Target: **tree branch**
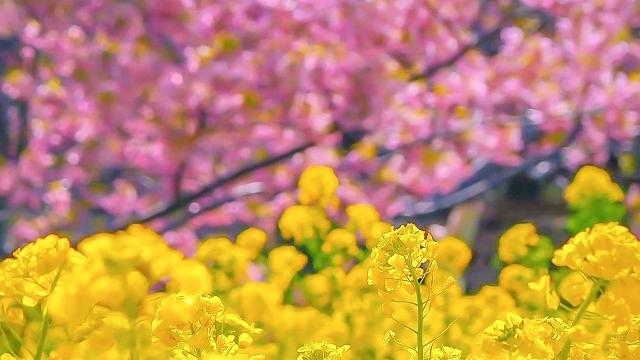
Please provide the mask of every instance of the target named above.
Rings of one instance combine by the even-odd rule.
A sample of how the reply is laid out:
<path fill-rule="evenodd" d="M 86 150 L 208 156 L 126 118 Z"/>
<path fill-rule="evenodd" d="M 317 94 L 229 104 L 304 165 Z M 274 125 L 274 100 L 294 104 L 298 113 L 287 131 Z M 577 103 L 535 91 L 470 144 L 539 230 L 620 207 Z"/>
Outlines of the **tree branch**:
<path fill-rule="evenodd" d="M 574 117 L 574 127 L 562 143 L 558 145 L 555 149 L 547 154 L 532 157 L 526 160 L 517 166 L 504 169 L 486 177 L 471 182 L 467 185 L 455 191 L 444 196 L 434 196 L 427 200 L 419 203 L 413 208 L 418 210 L 416 210 L 399 215 L 394 219 L 399 220 L 405 220 L 411 218 L 424 217 L 432 214 L 452 207 L 456 205 L 472 199 L 504 183 L 513 177 L 526 171 L 545 161 L 548 161 L 560 155 L 561 150 L 573 143 L 581 132 L 583 127 L 581 121 L 583 114 L 582 112 Z"/>
<path fill-rule="evenodd" d="M 460 134 L 462 132 L 451 130 L 448 130 L 440 132 L 431 134 L 427 136 L 421 137 L 401 144 L 393 148 L 383 148 L 378 150 L 377 157 L 382 158 L 397 152 L 403 151 L 417 145 L 425 145 L 430 143 L 438 139 L 449 138 Z"/>
<path fill-rule="evenodd" d="M 170 214 L 211 193 L 215 190 L 225 185 L 257 170 L 268 167 L 289 158 L 298 153 L 302 152 L 316 144 L 310 141 L 290 150 L 258 162 L 248 165 L 217 179 L 204 186 L 199 190 L 193 193 L 187 194 L 167 205 L 163 208 L 143 218 L 128 222 L 122 226 L 118 227 L 118 229 L 126 228 L 129 224 L 138 223 L 147 223 Z"/>
<path fill-rule="evenodd" d="M 421 72 L 410 77 L 408 81 L 416 81 L 431 77 L 441 70 L 455 64 L 470 51 L 476 48 L 483 43 L 500 33 L 505 26 L 509 19 L 509 17 L 505 17 L 493 28 L 489 31 L 481 34 L 473 41 L 463 46 L 456 52 L 447 58 L 436 63 L 428 67 Z"/>
<path fill-rule="evenodd" d="M 177 200 L 181 197 L 182 188 L 182 184 L 187 165 L 187 160 L 183 159 L 180 163 L 173 176 L 172 181 L 172 186 L 173 198 Z"/>
<path fill-rule="evenodd" d="M 10 157 L 10 139 L 9 110 L 11 103 L 11 99 L 4 93 L 0 91 L 0 163 Z M 4 76 L 8 65 L 6 61 L 8 55 L 17 53 L 20 46 L 20 38 L 16 35 L 0 38 L 0 76 Z M 0 196 L 0 257 L 5 255 L 9 229 L 10 228 L 9 221 L 10 210 L 6 196 Z M 19 151 L 15 157 L 19 156 Z"/>
<path fill-rule="evenodd" d="M 29 126 L 28 107 L 27 102 L 22 100 L 15 101 L 15 106 L 17 107 L 18 117 L 20 124 L 16 146 L 15 156 L 17 160 L 23 152 L 27 147 L 29 142 Z"/>
<path fill-rule="evenodd" d="M 455 64 L 470 51 L 476 48 L 498 35 L 507 24 L 511 21 L 514 14 L 511 12 L 504 15 L 500 20 L 491 30 L 479 33 L 473 41 L 460 47 L 455 53 L 444 59 L 429 66 L 420 73 L 412 75 L 409 79 L 409 81 L 415 81 L 425 79 L 431 77 L 441 70 Z M 474 27 L 478 26 L 483 13 L 486 8 L 486 4 L 483 4 L 474 23 Z"/>
<path fill-rule="evenodd" d="M 10 135 L 9 115 L 10 101 L 11 101 L 4 93 L 0 93 L 0 159 L 5 159 L 9 158 L 10 154 L 10 144 L 11 146 Z"/>
<path fill-rule="evenodd" d="M 458 34 L 456 27 L 450 20 L 440 15 L 435 7 L 430 0 L 425 0 L 424 5 L 427 9 L 433 16 L 434 18 L 440 22 L 453 38 L 456 38 Z"/>
<path fill-rule="evenodd" d="M 213 201 L 208 204 L 201 206 L 196 212 L 184 214 L 177 219 L 162 227 L 159 231 L 164 232 L 175 229 L 187 223 L 192 219 L 209 211 L 217 209 L 226 204 L 254 195 L 267 195 L 266 200 L 272 199 L 279 194 L 286 191 L 292 190 L 288 188 L 275 190 L 267 194 L 262 187 L 258 189 L 249 189 L 238 192 Z"/>

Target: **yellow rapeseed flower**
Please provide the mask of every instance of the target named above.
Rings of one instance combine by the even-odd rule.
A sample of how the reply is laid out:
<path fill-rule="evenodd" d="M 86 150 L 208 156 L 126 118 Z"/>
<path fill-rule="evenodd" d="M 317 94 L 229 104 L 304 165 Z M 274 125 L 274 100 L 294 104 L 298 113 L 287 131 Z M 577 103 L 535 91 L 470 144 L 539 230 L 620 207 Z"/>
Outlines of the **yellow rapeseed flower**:
<path fill-rule="evenodd" d="M 314 165 L 306 168 L 301 175 L 298 183 L 299 193 L 298 197 L 301 204 L 306 205 L 317 205 L 321 207 L 326 207 L 338 205 L 338 200 L 336 193 L 339 186 L 339 180 L 332 168 L 324 165 Z"/>
<path fill-rule="evenodd" d="M 191 259 L 187 259 L 177 264 L 177 266 L 170 272 L 169 277 L 170 279 L 167 285 L 168 290 L 175 292 L 182 292 L 186 294 L 199 294 L 212 292 L 213 287 L 213 283 L 211 275 L 208 268 L 198 261 Z"/>
<path fill-rule="evenodd" d="M 618 184 L 613 182 L 606 170 L 593 166 L 588 165 L 579 169 L 573 180 L 565 190 L 564 196 L 568 204 L 572 207 L 578 207 L 581 203 L 600 196 L 605 197 L 613 202 L 620 202 L 624 200 L 624 193 Z"/>
<path fill-rule="evenodd" d="M 296 244 L 300 244 L 309 239 L 319 236 L 325 235 L 332 225 L 327 218 L 325 213 L 322 209 L 315 207 L 300 205 L 295 205 L 285 209 L 277 224 L 284 239 L 293 239 Z"/>
<path fill-rule="evenodd" d="M 295 274 L 305 266 L 307 262 L 307 256 L 301 253 L 293 246 L 281 246 L 273 249 L 269 254 L 267 262 L 270 274 L 269 279 L 272 283 L 281 289 L 286 289 L 289 285 Z"/>
<path fill-rule="evenodd" d="M 207 295 L 190 295 L 179 293 L 169 295 L 158 305 L 152 325 L 152 332 L 156 346 L 164 346 L 180 352 L 201 354 L 206 352 L 230 355 L 238 354 L 241 349 L 253 341 L 252 336 L 261 332 L 235 315 L 226 313 L 225 308 L 219 297 Z"/>
<path fill-rule="evenodd" d="M 577 306 L 585 300 L 592 286 L 592 282 L 581 273 L 577 271 L 571 271 L 570 273 L 563 277 L 558 285 L 558 295 L 573 306 Z"/>
<path fill-rule="evenodd" d="M 248 282 L 240 287 L 233 289 L 229 295 L 230 303 L 237 312 L 245 319 L 250 322 L 258 322 L 262 323 L 275 321 L 275 317 L 283 301 L 283 292 L 281 288 L 271 283 L 263 282 Z"/>
<path fill-rule="evenodd" d="M 348 223 L 347 227 L 355 231 L 359 231 L 366 239 L 370 236 L 371 226 L 380 220 L 380 216 L 376 209 L 372 205 L 364 203 L 360 203 L 358 204 L 353 204 L 346 207 L 345 211 L 348 217 Z"/>
<path fill-rule="evenodd" d="M 267 240 L 267 235 L 265 231 L 261 229 L 252 227 L 246 229 L 237 235 L 236 240 L 236 244 L 247 251 L 251 259 L 255 259 L 260 252 L 264 246 Z"/>
<path fill-rule="evenodd" d="M 251 258 L 249 251 L 237 244 L 232 243 L 231 240 L 225 237 L 214 237 L 208 239 L 201 243 L 196 252 L 195 258 L 210 268 L 215 270 L 211 272 L 213 279 L 213 287 L 219 291 L 228 291 L 235 285 L 241 284 L 249 280 L 249 269 Z"/>
<path fill-rule="evenodd" d="M 614 222 L 598 224 L 577 234 L 559 249 L 555 251 L 552 261 L 556 266 L 565 266 L 595 278 L 610 280 L 626 276 L 632 273 L 640 273 L 640 244 L 637 238 L 625 227 Z"/>
<path fill-rule="evenodd" d="M 559 318 L 528 319 L 513 313 L 509 313 L 505 320 L 496 320 L 491 326 L 484 330 L 480 336 L 479 346 L 474 349 L 471 359 L 554 359 L 561 349 L 564 343 L 563 339 L 568 329 L 567 325 Z"/>
<path fill-rule="evenodd" d="M 463 356 L 462 351 L 458 349 L 446 346 L 442 346 L 444 347 L 434 349 L 431 353 L 431 358 L 429 359 L 436 360 L 462 360 Z M 425 349 L 425 353 L 429 350 Z"/>
<path fill-rule="evenodd" d="M 462 274 L 469 264 L 472 257 L 472 252 L 467 243 L 455 237 L 449 236 L 438 241 L 438 252 L 436 259 L 440 268 L 448 270 L 457 275 Z"/>
<path fill-rule="evenodd" d="M 543 295 L 544 295 L 547 307 L 555 310 L 559 307 L 560 303 L 560 299 L 554 288 L 549 274 L 544 274 L 536 281 L 529 283 L 529 287 Z"/>
<path fill-rule="evenodd" d="M 436 266 L 437 244 L 430 235 L 419 229 L 413 224 L 407 224 L 384 234 L 379 242 L 373 249 L 370 256 L 372 262 L 368 277 L 368 283 L 386 292 L 394 291 L 402 286 L 409 291 L 413 291 L 413 281 L 419 281 Z"/>
<path fill-rule="evenodd" d="M 536 270 L 519 264 L 510 264 L 501 269 L 498 279 L 498 283 L 500 287 L 508 291 L 516 300 L 522 304 L 539 306 L 544 304 L 544 295 L 530 288 L 528 284 L 539 279 L 539 276 Z"/>
<path fill-rule="evenodd" d="M 640 292 L 640 278 L 634 277 L 624 277 L 610 282 L 607 286 L 603 294 L 597 299 L 596 308 L 598 313 L 605 316 L 610 322 L 616 326 L 629 326 L 635 316 L 640 316 L 640 299 L 638 295 Z"/>
<path fill-rule="evenodd" d="M 511 263 L 516 262 L 527 254 L 529 248 L 537 245 L 540 240 L 540 236 L 536 233 L 536 227 L 530 223 L 524 223 L 520 224 L 517 224 L 508 229 L 500 238 L 498 242 L 498 255 L 501 260 L 506 263 Z"/>
<path fill-rule="evenodd" d="M 359 251 L 357 244 L 357 240 L 356 235 L 346 229 L 338 228 L 330 231 L 326 236 L 323 243 L 321 248 L 323 252 L 327 253 L 344 252 L 351 256 L 355 256 Z"/>
<path fill-rule="evenodd" d="M 338 360 L 342 359 L 344 354 L 351 348 L 347 345 L 341 346 L 337 346 L 333 344 L 324 341 L 322 342 L 316 342 L 308 343 L 298 349 L 298 355 L 297 360 Z"/>
<path fill-rule="evenodd" d="M 68 239 L 53 235 L 49 235 L 14 251 L 13 257 L 4 260 L 0 266 L 0 296 L 13 298 L 27 306 L 34 306 L 50 294 L 55 287 L 63 271 L 74 265 L 81 264 L 85 260 L 83 256 L 70 246 Z"/>

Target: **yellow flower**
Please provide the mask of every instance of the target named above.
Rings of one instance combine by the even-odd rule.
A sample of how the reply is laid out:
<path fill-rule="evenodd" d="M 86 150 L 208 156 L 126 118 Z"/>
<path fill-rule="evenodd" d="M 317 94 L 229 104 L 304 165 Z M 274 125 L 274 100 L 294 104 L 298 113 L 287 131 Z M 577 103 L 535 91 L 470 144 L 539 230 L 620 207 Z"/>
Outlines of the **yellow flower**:
<path fill-rule="evenodd" d="M 283 238 L 288 239 L 292 238 L 296 244 L 301 244 L 306 240 L 318 236 L 322 236 L 328 232 L 332 224 L 327 218 L 325 213 L 322 209 L 314 207 L 299 205 L 289 207 L 285 210 L 279 220 L 278 225 Z"/>
<path fill-rule="evenodd" d="M 331 167 L 320 165 L 314 165 L 306 168 L 301 175 L 298 183 L 299 193 L 298 197 L 301 204 L 306 205 L 317 205 L 321 207 L 335 206 L 338 202 L 336 194 L 339 184 L 339 180 Z"/>
<path fill-rule="evenodd" d="M 364 203 L 360 203 L 358 204 L 353 204 L 346 207 L 345 211 L 348 216 L 350 222 L 353 226 L 359 230 L 365 229 L 371 224 L 380 220 L 380 217 L 376 209 L 372 205 Z"/>
<path fill-rule="evenodd" d="M 540 296 L 541 294 L 533 290 L 529 287 L 529 283 L 533 282 L 540 277 L 534 269 L 518 264 L 510 264 L 501 269 L 498 279 L 498 283 L 500 287 L 506 290 L 520 302 L 529 305 L 540 305 L 544 304 L 544 296 Z"/>
<path fill-rule="evenodd" d="M 173 292 L 182 292 L 186 294 L 199 294 L 212 292 L 212 279 L 208 269 L 201 263 L 192 259 L 187 259 L 177 264 L 177 266 L 170 272 L 170 280 L 167 285 L 168 289 Z"/>
<path fill-rule="evenodd" d="M 156 329 L 160 328 L 160 325 L 170 329 L 183 329 L 189 326 L 190 323 L 194 323 L 197 319 L 196 318 L 195 297 L 188 297 L 182 294 L 174 294 L 166 297 L 158 306 L 156 313 Z M 170 344 L 174 344 L 174 340 L 170 340 Z M 224 308 L 221 309 L 223 312 Z"/>
<path fill-rule="evenodd" d="M 374 226 L 380 222 L 380 216 L 376 209 L 371 204 L 360 203 L 362 204 L 355 204 L 347 206 L 345 210 L 348 217 L 348 221 L 347 228 L 351 229 L 351 230 L 360 232 L 365 239 L 367 243 L 374 242 L 371 247 L 373 246 L 381 234 L 374 234 Z M 389 231 L 386 228 L 383 232 Z"/>
<path fill-rule="evenodd" d="M 195 258 L 210 265 L 218 265 L 227 263 L 232 255 L 234 248 L 233 242 L 225 237 L 212 237 L 201 242 L 196 251 Z"/>
<path fill-rule="evenodd" d="M 234 244 L 226 237 L 215 237 L 208 239 L 201 243 L 196 252 L 195 257 L 197 260 L 203 263 L 209 268 L 215 270 L 211 272 L 212 278 L 212 283 L 214 288 L 219 291 L 228 291 L 235 285 L 241 284 L 249 280 L 250 254 L 246 249 Z"/>
<path fill-rule="evenodd" d="M 462 360 L 463 358 L 461 350 L 446 346 L 441 347 L 443 348 L 438 348 L 433 350 L 431 355 L 431 359 L 436 360 Z M 425 351 L 426 353 L 426 348 Z"/>
<path fill-rule="evenodd" d="M 377 244 L 379 239 L 381 238 L 383 234 L 392 230 L 393 229 L 392 225 L 386 222 L 382 221 L 377 221 L 379 222 L 372 223 L 365 238 L 365 244 L 368 249 L 372 249 Z"/>
<path fill-rule="evenodd" d="M 472 252 L 468 245 L 463 241 L 455 237 L 449 236 L 438 241 L 438 252 L 436 259 L 440 268 L 446 269 L 458 275 L 462 274 L 469 264 L 472 257 Z"/>
<path fill-rule="evenodd" d="M 238 354 L 241 347 L 247 347 L 253 340 L 252 335 L 260 332 L 235 315 L 225 313 L 224 305 L 218 297 L 207 295 L 188 295 L 179 293 L 167 296 L 158 306 L 152 325 L 152 333 L 156 345 L 164 345 L 171 349 L 178 350 L 185 353 L 196 353 L 211 352 L 220 354 L 233 355 Z"/>
<path fill-rule="evenodd" d="M 115 233 L 99 233 L 82 240 L 78 245 L 78 250 L 85 255 L 90 262 L 102 262 L 110 272 L 122 273 L 134 269 L 138 270 L 153 283 L 162 280 L 184 257 L 183 253 L 169 247 L 166 242 L 158 233 L 147 227 L 135 224 L 130 226 L 126 230 Z"/>
<path fill-rule="evenodd" d="M 314 306 L 318 308 L 326 308 L 333 300 L 337 300 L 335 295 L 339 292 L 341 287 L 345 280 L 346 276 L 345 272 L 340 267 L 329 267 L 324 269 L 320 273 L 308 275 L 304 279 L 304 288 L 308 301 Z"/>
<path fill-rule="evenodd" d="M 249 282 L 240 287 L 233 289 L 229 295 L 230 303 L 239 314 L 248 321 L 253 322 L 267 322 L 274 321 L 277 312 L 283 301 L 283 293 L 281 288 L 270 283 L 258 282 Z"/>
<path fill-rule="evenodd" d="M 632 316 L 625 326 L 618 327 L 615 332 L 607 342 L 605 346 L 610 359 L 640 359 L 640 316 Z"/>
<path fill-rule="evenodd" d="M 304 282 L 306 292 L 310 294 L 308 297 L 310 302 L 315 306 L 319 308 L 323 308 L 328 306 L 331 300 L 332 292 L 332 286 L 331 279 L 321 274 L 313 274 L 306 277 Z"/>
<path fill-rule="evenodd" d="M 624 200 L 624 194 L 619 185 L 613 182 L 609 174 L 603 169 L 593 166 L 584 166 L 579 169 L 570 185 L 565 190 L 565 199 L 571 207 L 578 207 L 582 203 L 591 199 L 601 196 L 608 198 L 612 202 L 620 202 Z"/>
<path fill-rule="evenodd" d="M 239 247 L 246 249 L 251 259 L 255 259 L 265 245 L 267 238 L 267 234 L 261 229 L 253 227 L 250 227 L 237 235 L 236 242 Z"/>
<path fill-rule="evenodd" d="M 349 255 L 354 256 L 358 254 L 359 250 L 357 243 L 357 239 L 355 235 L 351 232 L 345 229 L 337 228 L 339 229 L 334 229 L 329 232 L 324 239 L 324 242 L 321 248 L 323 252 L 327 253 L 344 252 Z"/>
<path fill-rule="evenodd" d="M 206 352 L 202 354 L 202 360 L 263 360 L 265 359 L 264 355 L 238 354 L 222 354 L 215 352 Z"/>
<path fill-rule="evenodd" d="M 351 348 L 347 345 L 341 346 L 339 347 L 330 343 L 324 342 L 316 342 L 308 343 L 298 349 L 298 355 L 297 360 L 338 360 L 342 359 L 344 354 Z"/>
<path fill-rule="evenodd" d="M 370 257 L 372 262 L 368 276 L 368 283 L 375 286 L 379 289 L 387 292 L 394 291 L 404 285 L 408 291 L 412 291 L 414 281 L 420 281 L 427 274 L 436 267 L 436 256 L 437 244 L 430 235 L 419 229 L 412 223 L 383 234 L 379 243 L 372 250 Z M 422 266 L 426 263 L 426 268 Z"/>
<path fill-rule="evenodd" d="M 501 260 L 506 263 L 511 263 L 516 262 L 527 254 L 528 248 L 537 245 L 540 240 L 540 236 L 537 234 L 535 226 L 529 223 L 515 224 L 501 236 L 498 242 L 498 255 Z"/>
<path fill-rule="evenodd" d="M 349 220 L 345 226 L 331 224 L 324 209 L 317 202 L 292 210 L 290 219 L 281 220 L 281 231 L 298 242 L 313 238 L 314 242 L 304 244 L 309 253 L 323 257 L 340 256 L 351 260 L 344 266 L 330 266 L 314 273 L 307 265 L 307 255 L 294 246 L 279 246 L 259 257 L 268 235 L 254 227 L 241 232 L 234 241 L 220 236 L 201 241 L 194 257 L 188 258 L 170 247 L 159 234 L 139 224 L 115 233 L 96 234 L 80 242 L 76 252 L 66 239 L 51 235 L 26 246 L 0 262 L 0 354 L 0 360 L 34 357 L 39 344 L 44 344 L 43 358 L 54 360 L 71 359 L 171 359 L 176 360 L 345 359 L 452 359 L 488 360 L 527 359 L 639 358 L 640 347 L 640 243 L 628 229 L 615 223 L 599 224 L 576 235 L 554 253 L 553 263 L 568 269 L 546 269 L 550 239 L 538 235 L 533 224 L 517 224 L 500 238 L 499 253 L 506 265 L 501 269 L 497 286 L 486 285 L 471 295 L 454 279 L 470 264 L 471 251 L 462 240 L 450 237 L 435 242 L 428 233 L 411 224 L 394 229 L 369 205 L 357 204 L 347 209 Z M 370 256 L 361 260 L 358 239 L 373 248 Z M 542 304 L 557 308 L 560 300 L 577 309 L 553 311 Z M 267 336 L 260 336 L 255 324 L 267 330 Z M 555 313 L 563 319 L 541 316 Z"/>
<path fill-rule="evenodd" d="M 479 346 L 474 349 L 475 355 L 483 355 L 493 359 L 554 359 L 564 343 L 564 336 L 569 328 L 561 319 L 555 318 L 531 319 L 523 318 L 510 312 L 504 320 L 497 320 L 480 335 Z M 484 358 L 479 356 L 476 358 Z"/>
<path fill-rule="evenodd" d="M 603 294 L 597 299 L 596 308 L 598 313 L 604 315 L 614 324 L 618 326 L 625 326 L 629 325 L 633 318 L 640 314 L 640 297 L 637 295 L 640 294 L 640 279 L 633 277 L 627 277 L 614 280 L 607 285 Z"/>
<path fill-rule="evenodd" d="M 48 312 L 54 321 L 59 324 L 64 324 L 72 329 L 87 320 L 91 313 L 94 306 L 103 300 L 102 306 L 111 306 L 115 308 L 119 308 L 124 298 L 124 292 L 120 285 L 115 278 L 107 275 L 97 266 L 93 265 L 89 265 L 72 272 L 61 278 L 58 284 L 47 301 L 46 305 Z"/>
<path fill-rule="evenodd" d="M 74 265 L 78 265 L 85 261 L 84 257 L 75 250 L 70 248 L 69 240 L 55 235 L 49 235 L 14 251 L 12 258 L 5 259 L 0 266 L 0 296 L 13 298 L 28 306 L 34 306 L 50 294 L 54 289 L 64 270 Z"/>
<path fill-rule="evenodd" d="M 307 257 L 301 253 L 293 246 L 281 246 L 273 249 L 269 254 L 267 262 L 270 273 L 270 281 L 281 289 L 286 289 L 291 281 L 294 275 L 306 265 L 307 261 Z"/>
<path fill-rule="evenodd" d="M 560 300 L 551 282 L 550 275 L 546 274 L 540 277 L 538 281 L 532 282 L 529 285 L 530 288 L 544 295 L 547 307 L 554 309 L 558 309 L 560 302 Z"/>
<path fill-rule="evenodd" d="M 240 348 L 246 348 L 252 344 L 253 343 L 253 339 L 249 334 L 245 333 L 241 333 L 239 337 L 238 338 L 238 344 Z"/>
<path fill-rule="evenodd" d="M 447 302 L 446 296 L 441 299 L 444 302 L 443 307 L 452 319 L 460 319 L 452 326 L 453 333 L 449 334 L 456 340 L 455 345 L 466 350 L 473 346 L 474 341 L 473 337 L 484 330 L 496 319 L 502 319 L 507 312 L 514 311 L 518 311 L 514 300 L 507 291 L 497 286 L 483 285 L 478 293 L 464 296 L 458 299 L 455 297 Z"/>
<path fill-rule="evenodd" d="M 572 271 L 562 278 L 558 286 L 558 292 L 560 296 L 573 306 L 577 306 L 583 302 L 587 296 L 592 286 L 592 282 L 579 272 L 577 271 Z"/>
<path fill-rule="evenodd" d="M 58 269 L 66 263 L 68 259 L 68 255 L 70 248 L 69 240 L 52 234 L 47 236 L 16 250 L 13 254 L 14 259 L 26 274 L 31 274 L 38 276 L 52 272 Z"/>
<path fill-rule="evenodd" d="M 559 249 L 555 251 L 552 261 L 556 266 L 565 266 L 577 271 L 581 271 L 588 276 L 606 280 L 610 280 L 626 276 L 632 273 L 640 273 L 640 244 L 635 236 L 627 228 L 616 223 L 604 223 L 596 225 L 577 234 Z"/>

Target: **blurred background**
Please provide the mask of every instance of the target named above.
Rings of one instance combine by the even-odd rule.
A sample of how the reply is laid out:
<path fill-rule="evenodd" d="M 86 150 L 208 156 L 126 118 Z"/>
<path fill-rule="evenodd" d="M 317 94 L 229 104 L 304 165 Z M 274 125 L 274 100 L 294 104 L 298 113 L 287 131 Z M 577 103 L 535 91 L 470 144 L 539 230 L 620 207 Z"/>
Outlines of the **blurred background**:
<path fill-rule="evenodd" d="M 513 222 L 532 221 L 553 238 L 565 240 L 566 207 L 561 194 L 580 164 L 599 164 L 633 196 L 638 176 L 640 109 L 640 5 L 636 0 L 576 1 L 532 0 L 308 0 L 128 0 L 0 1 L 0 243 L 4 252 L 52 231 L 69 236 L 74 242 L 93 232 L 117 230 L 133 223 L 145 223 L 159 231 L 176 247 L 193 250 L 197 239 L 220 233 L 234 235 L 251 223 L 278 235 L 276 222 L 283 209 L 295 202 L 297 177 L 307 165 L 322 164 L 332 166 L 340 178 L 339 199 L 346 204 L 369 202 L 387 219 L 428 225 L 435 235 L 455 234 L 474 246 L 474 266 L 486 266 L 495 252 L 495 240 Z M 471 271 L 470 286 L 496 274 Z"/>

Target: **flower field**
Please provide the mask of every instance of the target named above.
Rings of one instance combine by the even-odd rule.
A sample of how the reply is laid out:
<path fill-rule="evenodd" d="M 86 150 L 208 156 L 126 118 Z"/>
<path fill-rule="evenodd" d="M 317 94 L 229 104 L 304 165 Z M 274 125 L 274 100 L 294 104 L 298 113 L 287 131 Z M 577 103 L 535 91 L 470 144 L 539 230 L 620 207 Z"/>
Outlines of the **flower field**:
<path fill-rule="evenodd" d="M 65 238 L 51 234 L 18 249 L 0 264 L 0 341 L 3 359 L 429 359 L 640 359 L 640 241 L 622 224 L 620 212 L 602 213 L 603 204 L 623 206 L 624 193 L 604 170 L 592 166 L 582 167 L 564 193 L 572 213 L 567 222 L 573 236 L 556 247 L 551 239 L 538 232 L 534 223 L 513 224 L 498 240 L 497 266 L 500 270 L 497 283 L 484 285 L 473 294 L 465 290 L 465 271 L 474 254 L 464 241 L 452 236 L 438 239 L 411 223 L 394 228 L 369 204 L 340 205 L 335 194 L 341 184 L 331 168 L 323 166 L 308 167 L 299 178 L 298 203 L 285 210 L 277 224 L 284 243 L 270 241 L 265 231 L 251 226 L 233 238 L 217 237 L 202 239 L 192 257 L 170 247 L 157 232 L 138 224 L 118 232 L 94 234 L 73 245 Z"/>
<path fill-rule="evenodd" d="M 0 360 L 640 360 L 640 0 L 0 0 Z"/>

